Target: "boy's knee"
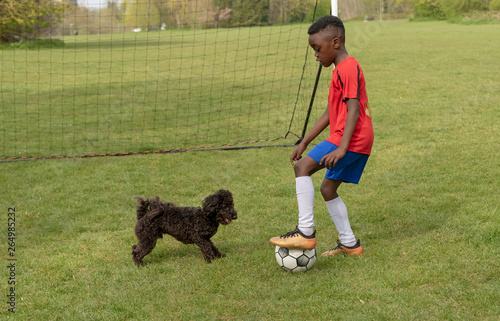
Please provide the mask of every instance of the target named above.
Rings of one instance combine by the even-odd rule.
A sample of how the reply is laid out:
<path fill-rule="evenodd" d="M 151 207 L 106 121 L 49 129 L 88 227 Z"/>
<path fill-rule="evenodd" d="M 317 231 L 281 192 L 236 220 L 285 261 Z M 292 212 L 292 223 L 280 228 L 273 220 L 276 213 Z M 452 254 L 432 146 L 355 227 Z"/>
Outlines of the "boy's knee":
<path fill-rule="evenodd" d="M 331 192 L 331 188 L 327 187 L 329 186 L 323 182 L 320 187 L 320 191 L 323 197 L 326 198 L 324 197 L 328 196 L 329 192 Z"/>
<path fill-rule="evenodd" d="M 318 163 L 308 156 L 307 156 L 294 163 L 294 168 L 295 176 L 297 177 L 306 176 L 310 176 L 319 170 L 323 168 L 322 166 L 318 164 Z"/>
<path fill-rule="evenodd" d="M 310 169 L 308 168 L 307 163 L 308 162 L 301 161 L 297 161 L 299 162 L 295 162 L 294 167 L 295 176 L 297 177 L 306 176 L 311 176 L 312 174 Z"/>
<path fill-rule="evenodd" d="M 294 168 L 295 175 L 296 177 L 303 176 L 302 174 L 301 176 L 302 172 L 302 168 L 300 164 L 300 161 L 296 162 L 295 161 Z"/>
<path fill-rule="evenodd" d="M 333 181 L 327 180 L 325 179 L 321 185 L 320 187 L 320 191 L 323 197 L 326 201 L 334 199 L 334 198 L 338 197 L 337 189 L 340 184 L 340 181 Z"/>

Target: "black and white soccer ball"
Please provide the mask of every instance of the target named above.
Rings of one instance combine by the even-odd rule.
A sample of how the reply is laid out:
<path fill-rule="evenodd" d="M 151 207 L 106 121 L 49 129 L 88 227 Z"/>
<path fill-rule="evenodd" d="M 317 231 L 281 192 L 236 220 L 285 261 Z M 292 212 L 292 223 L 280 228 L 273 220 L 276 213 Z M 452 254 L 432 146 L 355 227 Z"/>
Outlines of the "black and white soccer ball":
<path fill-rule="evenodd" d="M 278 263 L 283 269 L 288 271 L 295 272 L 303 272 L 307 271 L 312 268 L 316 260 L 317 256 L 316 248 L 311 249 L 307 249 L 287 248 L 276 246 L 275 251 L 275 256 Z"/>

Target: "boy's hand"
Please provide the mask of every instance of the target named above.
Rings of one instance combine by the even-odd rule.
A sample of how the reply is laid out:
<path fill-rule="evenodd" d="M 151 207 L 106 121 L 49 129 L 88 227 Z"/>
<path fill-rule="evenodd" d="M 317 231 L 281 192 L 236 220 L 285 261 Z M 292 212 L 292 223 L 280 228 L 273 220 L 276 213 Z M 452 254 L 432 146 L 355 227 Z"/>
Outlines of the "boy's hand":
<path fill-rule="evenodd" d="M 291 165 L 293 166 L 295 161 L 297 161 L 301 159 L 302 158 L 302 154 L 306 148 L 308 146 L 302 144 L 299 144 L 293 152 L 290 159 Z"/>
<path fill-rule="evenodd" d="M 320 165 L 322 165 L 329 169 L 335 166 L 338 161 L 345 156 L 346 153 L 347 152 L 339 148 L 334 151 L 322 157 L 320 161 Z"/>

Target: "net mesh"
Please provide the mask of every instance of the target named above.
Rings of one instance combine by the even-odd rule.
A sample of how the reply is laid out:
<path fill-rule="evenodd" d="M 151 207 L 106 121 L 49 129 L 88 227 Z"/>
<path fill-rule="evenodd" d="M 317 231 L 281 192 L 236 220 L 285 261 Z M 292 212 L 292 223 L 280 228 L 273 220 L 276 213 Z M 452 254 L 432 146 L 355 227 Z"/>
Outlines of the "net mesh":
<path fill-rule="evenodd" d="M 279 23 L 256 26 L 240 26 L 230 18 L 236 14 L 234 10 L 215 27 L 208 18 L 214 14 L 207 9 L 190 12 L 199 25 L 176 25 L 176 18 L 159 20 L 156 27 L 116 27 L 113 23 L 114 16 L 100 9 L 97 28 L 82 27 L 82 21 L 88 22 L 96 17 L 97 12 L 72 6 L 72 11 L 66 12 L 64 21 L 45 32 L 50 45 L 1 50 L 0 90 L 1 94 L 0 132 L 1 158 L 45 157 L 96 154 L 129 153 L 207 148 L 224 146 L 292 144 L 301 136 L 317 70 L 317 64 L 308 54 L 307 29 L 313 19 L 312 15 L 294 23 Z"/>

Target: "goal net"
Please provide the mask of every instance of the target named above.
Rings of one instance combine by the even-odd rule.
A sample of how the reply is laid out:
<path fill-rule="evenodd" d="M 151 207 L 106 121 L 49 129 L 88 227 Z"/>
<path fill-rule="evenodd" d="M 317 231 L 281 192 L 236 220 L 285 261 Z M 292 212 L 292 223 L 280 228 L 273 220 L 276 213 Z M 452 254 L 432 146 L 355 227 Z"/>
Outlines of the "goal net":
<path fill-rule="evenodd" d="M 302 134 L 318 68 L 307 42 L 307 29 L 316 15 L 316 1 L 285 1 L 128 0 L 91 4 L 92 0 L 73 1 L 67 5 L 61 21 L 39 29 L 39 40 L 2 44 L 0 78 L 1 111 L 0 116 L 0 159 L 108 155 L 204 149 L 284 145 L 293 145 Z"/>

